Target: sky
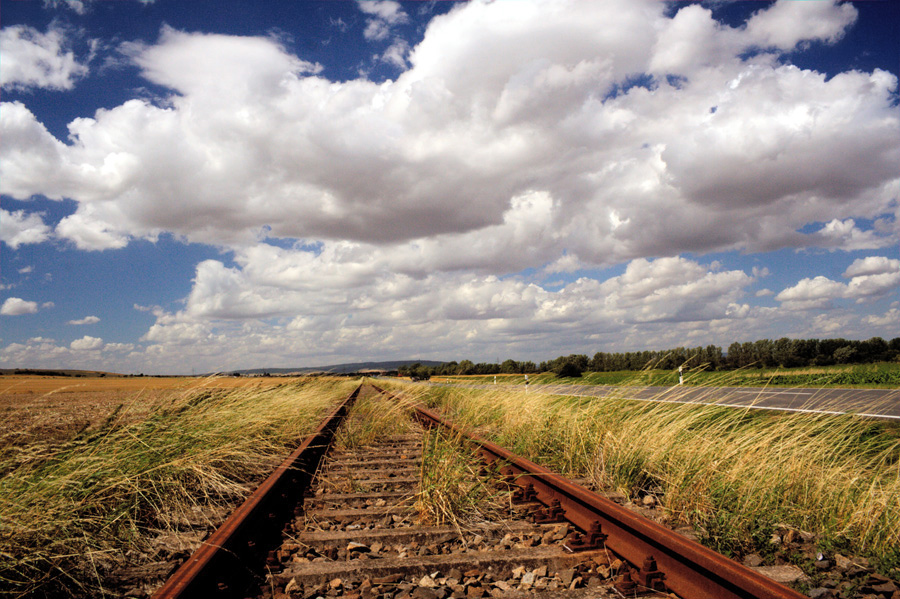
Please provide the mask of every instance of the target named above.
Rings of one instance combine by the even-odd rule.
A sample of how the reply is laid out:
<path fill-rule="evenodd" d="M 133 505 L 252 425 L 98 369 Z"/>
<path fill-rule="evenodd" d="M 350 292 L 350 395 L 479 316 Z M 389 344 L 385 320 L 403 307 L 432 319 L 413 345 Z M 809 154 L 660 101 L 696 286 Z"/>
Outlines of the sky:
<path fill-rule="evenodd" d="M 691 347 L 779 337 L 864 339 L 900 337 L 900 7 L 893 1 L 661 2 L 654 0 L 417 2 L 326 0 L 267 2 L 252 0 L 0 0 L 0 267 L 0 368 L 76 368 L 150 374 L 186 374 L 243 368 L 310 366 L 366 360 L 543 360 L 566 354 Z"/>

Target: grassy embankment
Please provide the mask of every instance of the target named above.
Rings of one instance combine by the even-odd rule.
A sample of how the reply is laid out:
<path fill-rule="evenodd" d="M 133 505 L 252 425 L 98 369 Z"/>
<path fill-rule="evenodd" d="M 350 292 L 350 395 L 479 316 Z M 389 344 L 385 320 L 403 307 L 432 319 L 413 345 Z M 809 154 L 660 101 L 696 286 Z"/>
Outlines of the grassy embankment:
<path fill-rule="evenodd" d="M 701 386 L 770 387 L 855 388 L 900 388 L 900 363 L 880 363 L 873 364 L 781 369 L 761 369 L 749 368 L 732 371 L 708 371 L 701 369 L 685 370 L 683 384 Z M 529 374 L 529 383 L 534 384 L 551 384 L 568 383 L 592 385 L 663 386 L 678 385 L 678 371 L 648 369 L 643 371 L 586 372 L 580 378 L 559 378 L 552 373 Z M 433 381 L 493 383 L 494 375 L 470 375 L 466 376 L 434 376 Z M 496 374 L 498 383 L 524 385 L 524 375 Z"/>
<path fill-rule="evenodd" d="M 705 544 L 727 554 L 740 555 L 756 552 L 769 556 L 777 549 L 768 542 L 779 525 L 815 533 L 820 549 L 869 556 L 883 572 L 900 573 L 900 427 L 850 416 L 772 413 L 695 404 L 677 404 L 550 396 L 514 388 L 474 389 L 415 386 L 408 389 L 454 420 L 537 462 L 571 476 L 591 478 L 600 488 L 619 490 L 634 498 L 650 493 L 659 498 L 670 522 L 695 525 Z"/>
<path fill-rule="evenodd" d="M 309 379 L 274 387 L 179 391 L 147 412 L 139 396 L 121 398 L 123 403 L 103 423 L 62 442 L 52 439 L 0 445 L 0 594 L 19 596 L 104 596 L 103 579 L 111 570 L 131 563 L 129 555 L 150 554 L 152 538 L 175 531 L 212 514 L 223 514 L 252 490 L 303 436 L 311 431 L 334 403 L 348 394 L 356 383 L 331 379 Z M 140 413 L 139 419 L 129 416 L 131 410 Z"/>

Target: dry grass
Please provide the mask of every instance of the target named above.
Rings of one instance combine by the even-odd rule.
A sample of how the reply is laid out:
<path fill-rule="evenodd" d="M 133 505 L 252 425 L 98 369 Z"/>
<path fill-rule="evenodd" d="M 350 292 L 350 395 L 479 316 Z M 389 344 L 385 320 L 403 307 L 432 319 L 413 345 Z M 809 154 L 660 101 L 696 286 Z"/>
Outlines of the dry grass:
<path fill-rule="evenodd" d="M 411 418 L 413 402 L 401 396 L 390 398 L 376 392 L 370 387 L 366 385 L 336 435 L 335 446 L 342 449 L 353 449 L 366 446 L 384 437 L 407 434 L 416 428 Z"/>
<path fill-rule="evenodd" d="M 781 524 L 816 533 L 823 549 L 839 547 L 875 557 L 884 570 L 900 566 L 900 436 L 897 426 L 849 416 L 774 413 L 709 405 L 638 402 L 621 399 L 565 398 L 506 389 L 486 390 L 436 388 L 429 392 L 428 401 L 456 421 L 476 429 L 516 452 L 568 475 L 592 477 L 599 486 L 619 490 L 634 496 L 651 493 L 663 498 L 663 506 L 672 520 L 699 526 L 706 543 L 729 554 L 764 549 L 774 526 Z"/>
<path fill-rule="evenodd" d="M 509 503 L 510 489 L 497 486 L 495 480 L 482 471 L 482 463 L 472 448 L 457 436 L 443 434 L 434 430 L 425 430 L 423 438 L 423 452 L 419 485 L 414 502 L 421 522 L 436 525 L 453 525 L 460 531 L 486 521 L 495 520 L 503 505 Z M 379 385 L 386 386 L 393 397 L 379 395 L 359 398 L 337 436 L 337 446 L 349 448 L 365 446 L 380 438 L 422 431 L 421 426 L 412 420 L 413 406 L 425 399 L 418 393 L 409 391 L 420 388 L 387 383 L 379 381 Z"/>
<path fill-rule="evenodd" d="M 127 554 L 148 551 L 147 539 L 166 531 L 175 532 L 205 514 L 222 513 L 244 497 L 321 418 L 333 403 L 347 395 L 355 383 L 330 379 L 307 380 L 265 388 L 250 387 L 227 390 L 188 390 L 168 397 L 138 416 L 128 410 L 142 403 L 125 397 L 104 421 L 61 443 L 54 439 L 36 440 L 26 446 L 2 447 L 0 490 L 0 592 L 14 596 L 105 596 L 104 579 L 115 568 L 128 564 Z"/>
<path fill-rule="evenodd" d="M 424 439 L 423 460 L 420 475 L 420 483 L 415 505 L 423 522 L 438 525 L 451 525 L 461 530 L 482 522 L 497 520 L 504 504 L 508 504 L 511 492 L 508 487 L 500 487 L 495 478 L 482 470 L 483 464 L 470 446 L 457 435 L 448 435 L 435 430 L 427 432 Z"/>

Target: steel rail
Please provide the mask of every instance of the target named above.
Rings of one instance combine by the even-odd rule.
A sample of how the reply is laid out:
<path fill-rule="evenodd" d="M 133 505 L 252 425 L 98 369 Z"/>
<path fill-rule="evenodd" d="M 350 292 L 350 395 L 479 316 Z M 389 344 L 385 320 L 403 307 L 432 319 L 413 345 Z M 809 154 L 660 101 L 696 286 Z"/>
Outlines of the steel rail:
<path fill-rule="evenodd" d="M 360 392 L 361 384 L 325 419 L 225 521 L 169 578 L 164 585 L 153 594 L 152 599 L 178 599 L 216 597 L 245 597 L 245 591 L 255 582 L 254 567 L 262 570 L 267 552 L 280 544 L 282 526 L 289 512 L 302 498 L 303 493 L 314 476 L 320 462 L 333 441 L 335 431 Z"/>
<path fill-rule="evenodd" d="M 481 456 L 488 463 L 499 462 L 502 472 L 523 488 L 532 485 L 540 502 L 549 506 L 557 499 L 566 519 L 583 531 L 589 531 L 595 523 L 599 523 L 608 548 L 632 564 L 642 565 L 649 556 L 655 559 L 658 570 L 664 574 L 663 582 L 667 588 L 685 599 L 800 599 L 804 596 L 758 573 L 625 508 L 551 471 L 478 436 L 471 434 L 424 407 L 416 407 L 416 416 L 426 426 L 438 426 L 459 435 L 474 445 Z"/>

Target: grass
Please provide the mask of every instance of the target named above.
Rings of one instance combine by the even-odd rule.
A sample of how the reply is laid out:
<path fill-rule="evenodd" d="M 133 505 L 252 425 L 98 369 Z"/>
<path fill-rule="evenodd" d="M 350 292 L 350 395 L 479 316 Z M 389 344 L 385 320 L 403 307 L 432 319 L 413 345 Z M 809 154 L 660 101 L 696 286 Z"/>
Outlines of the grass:
<path fill-rule="evenodd" d="M 771 413 L 709 405 L 640 402 L 611 398 L 557 397 L 500 386 L 495 389 L 438 388 L 427 391 L 426 401 L 453 419 L 526 457 L 568 475 L 591 478 L 600 487 L 622 491 L 634 498 L 650 493 L 660 498 L 670 521 L 698 527 L 704 543 L 727 554 L 740 555 L 755 551 L 772 552 L 767 540 L 778 525 L 815 533 L 822 549 L 840 548 L 873 558 L 883 572 L 900 575 L 900 430 L 898 426 L 849 416 Z"/>
<path fill-rule="evenodd" d="M 154 536 L 216 523 L 209 520 L 234 506 L 313 428 L 335 402 L 348 394 L 355 383 L 330 379 L 310 380 L 273 387 L 184 391 L 136 420 L 128 413 L 142 407 L 127 400 L 102 423 L 61 444 L 33 442 L 26 451 L 0 452 L 0 521 L 0 594 L 23 597 L 78 596 L 110 596 L 103 582 L 112 570 L 130 563 L 131 556 L 151 553 Z"/>
<path fill-rule="evenodd" d="M 473 450 L 457 437 L 430 430 L 424 432 L 422 461 L 419 486 L 414 499 L 414 505 L 423 524 L 451 525 L 463 530 L 470 524 L 490 519 L 499 507 L 499 502 L 508 495 L 500 492 L 488 477 L 481 472 L 481 463 Z M 390 398 L 372 393 L 361 397 L 354 405 L 336 437 L 336 446 L 343 449 L 353 449 L 366 446 L 387 437 L 422 432 L 421 427 L 412 420 L 413 405 L 419 402 L 416 394 L 400 393 Z M 398 390 L 397 385 L 387 384 L 388 390 Z"/>
<path fill-rule="evenodd" d="M 731 371 L 708 371 L 702 368 L 693 368 L 684 372 L 684 384 L 700 386 L 771 387 L 858 388 L 900 388 L 900 363 L 880 363 L 876 364 L 846 365 L 822 367 L 780 368 L 757 369 L 752 367 Z M 670 386 L 678 383 L 678 371 L 650 369 L 639 371 L 585 372 L 581 378 L 559 378 L 553 373 L 530 374 L 529 379 L 530 384 L 553 384 L 566 383 L 590 385 L 655 386 Z M 464 383 L 493 383 L 495 375 L 470 375 L 466 376 L 435 376 L 434 381 L 450 381 Z M 496 375 L 497 384 L 524 385 L 524 375 Z"/>
<path fill-rule="evenodd" d="M 420 484 L 415 505 L 423 522 L 438 525 L 451 525 L 461 530 L 479 522 L 494 520 L 500 512 L 504 501 L 508 502 L 510 491 L 499 487 L 495 480 L 482 470 L 482 463 L 472 449 L 457 435 L 448 435 L 436 430 L 426 432 L 424 439 Z"/>
<path fill-rule="evenodd" d="M 390 399 L 376 392 L 369 387 L 364 387 L 361 395 L 354 404 L 336 435 L 335 442 L 336 447 L 351 450 L 368 445 L 385 437 L 410 433 L 415 429 L 411 416 L 413 402 L 401 396 Z"/>

